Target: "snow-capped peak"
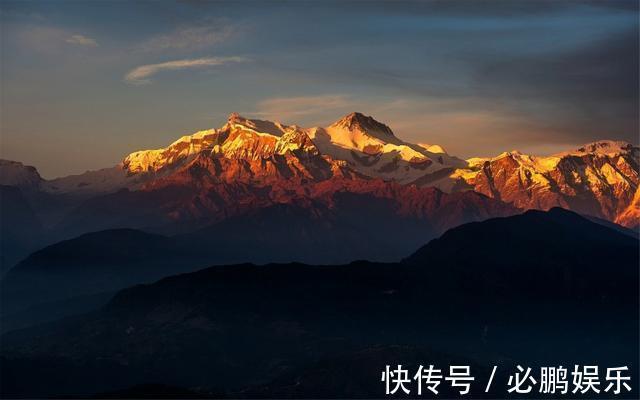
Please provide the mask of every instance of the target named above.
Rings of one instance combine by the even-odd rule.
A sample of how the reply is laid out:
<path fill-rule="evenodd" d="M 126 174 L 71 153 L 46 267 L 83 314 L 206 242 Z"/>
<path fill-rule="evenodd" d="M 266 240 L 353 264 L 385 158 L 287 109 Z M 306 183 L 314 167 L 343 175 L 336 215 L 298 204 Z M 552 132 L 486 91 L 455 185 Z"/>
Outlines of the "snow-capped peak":
<path fill-rule="evenodd" d="M 335 159 L 347 161 L 352 168 L 365 175 L 396 181 L 402 183 L 419 183 L 424 176 L 443 169 L 449 169 L 465 167 L 467 163 L 462 160 L 449 156 L 440 146 L 434 145 L 423 146 L 406 142 L 398 138 L 388 126 L 377 121 L 372 117 L 354 111 L 325 128 L 312 128 L 307 131 L 309 135 L 321 152 Z"/>
<path fill-rule="evenodd" d="M 416 144 L 425 150 L 431 153 L 438 154 L 447 154 L 446 150 L 443 147 L 439 145 L 428 144 L 424 143 L 417 143 L 419 144 Z"/>
<path fill-rule="evenodd" d="M 357 112 L 354 112 L 349 114 L 325 128 L 317 128 L 310 130 L 310 134 L 318 146 L 329 148 L 324 144 L 330 144 L 346 149 L 358 151 L 370 155 L 381 153 L 385 145 L 400 145 L 404 143 L 396 137 L 388 126 L 377 121 L 373 118 Z"/>
<path fill-rule="evenodd" d="M 394 137 L 393 131 L 386 125 L 377 121 L 373 117 L 364 115 L 364 114 L 357 112 L 353 112 L 330 125 L 330 127 L 339 128 L 343 128 L 352 131 L 357 129 L 372 134 L 380 133 L 384 136 Z"/>
<path fill-rule="evenodd" d="M 613 155 L 632 152 L 634 148 L 633 144 L 623 141 L 601 140 L 586 144 L 574 150 L 567 152 L 559 153 L 558 156 L 571 155 L 583 155 L 588 154 L 609 155 Z"/>
<path fill-rule="evenodd" d="M 220 129 L 211 129 L 184 136 L 174 142 L 166 148 L 138 151 L 130 154 L 123 160 L 122 165 L 127 172 L 132 174 L 163 170 L 170 166 L 176 166 L 187 162 L 202 153 L 206 152 L 217 157 L 253 159 L 267 158 L 272 156 L 298 150 L 313 154 L 318 152 L 306 131 L 294 125 L 289 126 L 276 122 L 246 118 L 237 113 L 231 113 L 226 122 Z"/>
<path fill-rule="evenodd" d="M 233 127 L 251 131 L 261 134 L 269 134 L 275 136 L 282 136 L 290 127 L 277 122 L 255 119 L 248 119 L 235 112 L 229 115 L 226 126 L 233 128 Z"/>

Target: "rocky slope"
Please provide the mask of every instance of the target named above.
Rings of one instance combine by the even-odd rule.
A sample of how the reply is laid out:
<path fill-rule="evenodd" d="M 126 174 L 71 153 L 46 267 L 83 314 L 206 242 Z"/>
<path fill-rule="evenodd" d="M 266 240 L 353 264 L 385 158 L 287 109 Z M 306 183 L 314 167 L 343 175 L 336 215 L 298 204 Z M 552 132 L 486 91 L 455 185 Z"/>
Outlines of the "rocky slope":
<path fill-rule="evenodd" d="M 282 157 L 286 158 L 287 164 L 299 164 L 287 169 L 296 174 L 297 167 L 307 159 L 321 163 L 320 158 L 330 162 L 335 169 L 347 165 L 353 170 L 367 176 L 407 183 L 432 172 L 445 168 L 466 166 L 464 161 L 447 155 L 439 146 L 424 147 L 404 142 L 397 138 L 389 127 L 359 113 L 350 114 L 326 128 L 314 128 L 306 129 L 267 121 L 247 119 L 233 113 L 222 128 L 197 132 L 189 136 L 185 136 L 163 149 L 138 151 L 124 158 L 123 166 L 131 174 L 150 172 L 158 173 L 181 166 L 199 156 L 206 155 L 210 158 L 237 160 L 252 162 Z M 267 162 L 257 167 L 266 169 L 254 172 L 270 173 L 271 162 Z"/>
<path fill-rule="evenodd" d="M 639 181 L 638 169 L 640 153 L 639 148 L 624 142 L 602 141 L 588 144 L 576 150 L 545 157 L 528 155 L 515 151 L 505 153 L 493 158 L 473 158 L 465 161 L 448 155 L 440 146 L 411 144 L 398 139 L 389 127 L 360 113 L 352 113 L 325 128 L 303 128 L 265 121 L 249 120 L 233 113 L 222 129 L 203 131 L 180 139 L 165 149 L 136 152 L 124 159 L 123 166 L 129 173 L 160 172 L 183 164 L 206 153 L 204 160 L 217 159 L 250 161 L 244 168 L 249 170 L 243 177 L 277 173 L 278 169 L 270 160 L 277 156 L 284 157 L 290 174 L 314 179 L 318 177 L 299 167 L 301 156 L 329 162 L 335 171 L 349 169 L 349 173 L 420 186 L 434 186 L 449 192 L 471 189 L 522 208 L 534 208 L 547 209 L 558 206 L 624 223 L 628 226 L 637 224 L 632 211 L 622 215 L 630 206 Z M 237 165 L 230 166 L 220 162 L 220 173 L 238 179 L 241 167 Z"/>
<path fill-rule="evenodd" d="M 631 205 L 639 184 L 640 149 L 628 143 L 609 141 L 601 141 L 588 144 L 578 149 L 546 157 L 528 155 L 515 151 L 504 153 L 495 158 L 483 159 L 469 159 L 469 168 L 456 171 L 452 177 L 465 182 L 475 191 L 525 209 L 549 209 L 557 206 L 618 222 L 630 227 L 636 226 L 639 220 Z"/>
<path fill-rule="evenodd" d="M 620 214 L 616 218 L 615 222 L 621 225 L 629 227 L 634 229 L 637 231 L 640 227 L 640 186 L 636 191 L 632 201 L 630 205 Z"/>
<path fill-rule="evenodd" d="M 466 166 L 466 161 L 448 155 L 440 146 L 411 144 L 398 139 L 389 127 L 369 117 L 359 113 L 351 113 L 326 128 L 312 128 L 306 131 L 322 152 L 329 155 L 335 159 L 345 160 L 351 167 L 365 175 L 406 184 L 416 183 L 421 186 L 426 186 L 420 182 L 428 183 L 428 179 L 434 179 L 457 168 L 462 168 Z"/>
<path fill-rule="evenodd" d="M 139 151 L 127 155 L 119 166 L 49 181 L 42 180 L 34 169 L 9 162 L 0 163 L 0 183 L 12 185 L 17 178 L 23 185 L 50 193 L 76 196 L 85 199 L 126 189 L 135 192 L 164 191 L 161 207 L 176 220 L 184 216 L 196 217 L 216 212 L 222 217 L 235 214 L 233 210 L 288 201 L 293 198 L 317 197 L 318 187 L 349 191 L 354 188 L 386 186 L 368 181 L 377 179 L 407 186 L 434 187 L 449 193 L 472 190 L 522 209 L 547 209 L 558 206 L 634 227 L 640 223 L 640 213 L 634 197 L 639 185 L 640 148 L 627 143 L 608 141 L 594 142 L 575 150 L 544 157 L 511 151 L 492 158 L 475 158 L 464 160 L 448 155 L 440 146 L 408 143 L 398 138 L 388 126 L 360 113 L 351 113 L 327 127 L 306 128 L 267 121 L 248 119 L 234 113 L 221 128 L 205 130 L 184 136 L 165 148 Z M 387 191 L 398 191 L 393 185 Z"/>
<path fill-rule="evenodd" d="M 524 209 L 547 209 L 558 206 L 621 223 L 630 227 L 638 225 L 639 219 L 632 202 L 639 183 L 640 148 L 624 142 L 602 141 L 591 143 L 575 150 L 544 157 L 524 154 L 517 151 L 507 152 L 493 158 L 474 158 L 465 161 L 448 155 L 440 146 L 411 144 L 398 139 L 389 127 L 360 113 L 352 113 L 325 128 L 303 128 L 264 121 L 245 119 L 234 113 L 221 129 L 205 131 L 181 138 L 165 149 L 136 152 L 124 159 L 123 166 L 130 174 L 159 173 L 191 163 L 228 183 L 232 180 L 257 180 L 262 182 L 282 178 L 302 178 L 313 182 L 337 176 L 354 178 L 358 175 L 417 186 L 434 186 L 447 192 L 472 190 Z M 161 178 L 150 185 L 163 185 Z"/>

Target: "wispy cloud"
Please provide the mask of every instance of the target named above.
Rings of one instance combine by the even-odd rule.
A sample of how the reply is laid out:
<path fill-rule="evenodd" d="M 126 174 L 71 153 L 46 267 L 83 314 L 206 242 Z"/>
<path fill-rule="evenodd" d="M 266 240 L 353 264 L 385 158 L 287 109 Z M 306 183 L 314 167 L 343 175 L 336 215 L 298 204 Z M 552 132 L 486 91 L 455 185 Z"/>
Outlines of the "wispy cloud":
<path fill-rule="evenodd" d="M 149 78 L 159 72 L 164 71 L 204 68 L 209 67 L 218 66 L 231 63 L 247 62 L 248 58 L 237 57 L 217 57 L 190 59 L 177 60 L 154 64 L 143 65 L 135 68 L 127 73 L 124 78 L 126 82 L 134 84 L 146 84 L 151 82 Z"/>
<path fill-rule="evenodd" d="M 64 54 L 71 54 L 68 52 L 75 52 L 81 49 L 96 48 L 99 44 L 95 39 L 54 25 L 49 25 L 38 21 L 21 24 L 11 23 L 6 26 L 6 33 L 9 43 L 19 47 L 31 50 L 41 54 L 49 55 Z"/>
<path fill-rule="evenodd" d="M 97 41 L 95 39 L 82 35 L 78 34 L 68 37 L 65 41 L 68 43 L 76 45 L 92 47 L 97 47 L 98 45 Z"/>
<path fill-rule="evenodd" d="M 234 26 L 222 21 L 212 21 L 198 26 L 182 27 L 166 34 L 159 35 L 151 38 L 142 43 L 139 47 L 142 51 L 155 52 L 169 50 L 197 50 L 207 48 L 227 40 L 237 30 Z"/>

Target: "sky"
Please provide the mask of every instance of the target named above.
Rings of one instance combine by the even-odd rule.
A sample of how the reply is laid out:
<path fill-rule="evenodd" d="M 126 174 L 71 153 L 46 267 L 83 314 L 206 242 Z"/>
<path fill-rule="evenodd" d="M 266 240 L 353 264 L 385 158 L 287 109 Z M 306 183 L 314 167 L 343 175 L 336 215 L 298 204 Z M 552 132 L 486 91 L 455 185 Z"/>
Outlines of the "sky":
<path fill-rule="evenodd" d="M 638 67 L 639 1 L 480 1 L 182 1 L 3 1 L 0 5 L 0 157 L 34 165 L 46 179 L 112 166 L 134 150 L 164 147 L 182 135 L 223 125 L 230 113 L 308 127 L 326 125 L 355 110 L 388 124 L 399 137 L 407 141 L 442 145 L 449 153 L 460 157 L 491 156 L 514 149 L 543 156 L 603 138 L 638 143 Z"/>

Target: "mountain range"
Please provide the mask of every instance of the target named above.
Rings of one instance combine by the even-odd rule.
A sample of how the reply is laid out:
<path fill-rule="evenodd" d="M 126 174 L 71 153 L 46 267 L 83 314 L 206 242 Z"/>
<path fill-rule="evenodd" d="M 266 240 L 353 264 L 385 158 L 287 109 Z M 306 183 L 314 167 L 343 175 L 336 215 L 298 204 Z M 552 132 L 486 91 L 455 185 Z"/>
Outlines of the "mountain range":
<path fill-rule="evenodd" d="M 532 210 L 518 215 L 465 224 L 450 230 L 398 263 L 353 262 L 345 265 L 317 266 L 296 263 L 263 265 L 241 264 L 211 267 L 118 291 L 105 305 L 87 313 L 3 334 L 0 356 L 0 389 L 3 397 L 132 397 L 141 395 L 249 398 L 375 398 L 385 393 L 379 375 L 387 364 L 401 364 L 413 370 L 419 365 L 470 365 L 476 380 L 469 395 L 475 398 L 501 398 L 507 396 L 507 379 L 518 364 L 538 370 L 538 366 L 598 363 L 602 367 L 628 365 L 634 383 L 638 378 L 638 239 L 632 235 L 555 207 L 547 212 Z M 129 246 L 110 241 L 125 254 L 136 247 L 138 233 L 129 231 L 117 236 Z M 83 238 L 85 254 L 92 254 L 98 267 L 101 251 L 98 238 Z M 483 392 L 492 366 L 499 367 L 490 393 Z M 460 395 L 443 382 L 441 395 L 452 399 Z M 637 387 L 621 392 L 620 398 L 637 398 Z M 163 247 L 165 238 L 148 238 L 149 246 Z M 79 262 L 73 268 L 80 270 L 88 264 Z M 612 395 L 603 391 L 598 395 L 606 399 Z"/>
<path fill-rule="evenodd" d="M 126 156 L 118 166 L 48 181 L 41 178 L 35 168 L 10 161 L 0 162 L 0 184 L 19 187 L 29 191 L 39 191 L 83 198 L 112 193 L 122 189 L 133 191 L 157 191 L 169 188 L 191 187 L 203 194 L 184 210 L 166 209 L 170 219 L 181 220 L 218 212 L 227 197 L 245 196 L 228 186 L 273 187 L 272 202 L 284 202 L 299 195 L 285 193 L 304 185 L 337 180 L 360 181 L 377 179 L 409 186 L 435 187 L 447 193 L 472 190 L 524 209 L 532 208 L 547 209 L 558 206 L 631 226 L 638 225 L 636 206 L 633 200 L 638 188 L 640 148 L 629 143 L 610 141 L 601 141 L 588 144 L 577 149 L 543 157 L 512 151 L 493 157 L 482 157 L 465 160 L 449 155 L 441 146 L 409 143 L 398 138 L 388 126 L 360 113 L 351 113 L 327 127 L 304 128 L 267 121 L 247 119 L 233 112 L 221 128 L 201 131 L 180 138 L 165 148 L 137 151 Z M 220 185 L 228 188 L 215 190 L 217 196 L 206 196 L 203 192 Z M 205 197 L 223 197 L 214 200 Z"/>
<path fill-rule="evenodd" d="M 2 276 L 0 283 L 1 314 L 0 387 L 2 397 L 134 397 L 139 395 L 249 398 L 298 397 L 380 397 L 379 373 L 390 361 L 412 366 L 427 362 L 471 365 L 478 379 L 486 379 L 492 365 L 501 365 L 495 379 L 503 385 L 486 394 L 476 386 L 473 397 L 499 398 L 507 379 L 506 369 L 521 363 L 532 366 L 583 363 L 629 366 L 637 381 L 638 321 L 638 232 L 640 213 L 639 174 L 640 148 L 624 142 L 600 141 L 551 156 L 533 156 L 510 150 L 495 157 L 463 159 L 448 154 L 440 145 L 411 144 L 398 138 L 386 124 L 354 112 L 326 127 L 306 128 L 232 115 L 222 127 L 184 136 L 165 148 L 132 152 L 117 166 L 51 180 L 43 179 L 35 168 L 12 161 L 0 161 Z M 442 396 L 458 396 L 443 386 Z M 637 398 L 633 390 L 622 397 Z"/>
<path fill-rule="evenodd" d="M 412 234 L 401 236 L 415 247 L 399 247 L 388 254 L 405 254 L 421 243 L 456 225 L 495 216 L 509 215 L 524 209 L 547 209 L 558 206 L 636 229 L 640 221 L 639 184 L 640 148 L 629 143 L 609 141 L 594 142 L 573 150 L 542 157 L 511 151 L 495 157 L 462 159 L 449 155 L 441 146 L 409 143 L 398 138 L 388 126 L 360 113 L 352 113 L 326 127 L 303 128 L 298 126 L 245 118 L 233 112 L 222 127 L 183 136 L 165 148 L 137 151 L 126 156 L 118 166 L 50 180 L 43 179 L 35 168 L 14 161 L 0 160 L 0 183 L 8 193 L 16 187 L 21 192 L 4 195 L 3 216 L 19 209 L 32 234 L 2 235 L 2 271 L 6 270 L 31 252 L 57 241 L 100 230 L 129 228 L 167 235 L 190 233 L 221 222 L 229 218 L 246 216 L 272 206 L 290 206 L 313 215 L 336 211 L 337 198 L 348 193 L 386 203 L 386 214 L 422 222 L 429 226 L 418 240 L 411 240 Z M 355 254 L 346 254 L 339 262 L 360 257 Z M 369 229 L 376 229 L 374 221 L 369 221 Z"/>
<path fill-rule="evenodd" d="M 464 160 L 448 154 L 440 145 L 412 144 L 399 139 L 389 127 L 364 114 L 352 113 L 326 127 L 308 128 L 246 118 L 234 113 L 221 128 L 201 131 L 180 138 L 165 148 L 130 153 L 118 166 L 45 181 L 35 168 L 14 161 L 0 160 L 0 187 L 2 191 L 2 272 L 16 266 L 3 280 L 6 292 L 23 299 L 54 300 L 72 286 L 76 295 L 119 289 L 127 285 L 173 273 L 187 272 L 202 266 L 240 262 L 298 262 L 334 264 L 360 259 L 384 262 L 395 261 L 453 227 L 470 222 L 520 213 L 524 209 L 549 209 L 557 206 L 636 229 L 639 219 L 639 147 L 620 142 L 602 141 L 551 156 L 539 157 L 512 151 L 495 157 Z M 96 253 L 111 254 L 85 273 L 68 275 L 64 268 L 94 260 L 94 253 L 82 251 L 89 242 Z M 131 240 L 139 258 L 132 258 L 107 244 Z M 123 265 L 136 265 L 134 270 L 121 269 Z M 163 245 L 146 246 L 161 240 Z M 59 284 L 47 285 L 48 278 Z"/>

